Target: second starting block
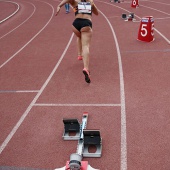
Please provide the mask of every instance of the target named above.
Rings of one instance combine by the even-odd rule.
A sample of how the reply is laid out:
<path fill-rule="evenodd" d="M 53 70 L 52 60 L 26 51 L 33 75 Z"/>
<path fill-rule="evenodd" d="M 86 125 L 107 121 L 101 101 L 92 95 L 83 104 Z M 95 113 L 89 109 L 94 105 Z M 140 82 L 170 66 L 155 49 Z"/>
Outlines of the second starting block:
<path fill-rule="evenodd" d="M 126 21 L 131 21 L 135 20 L 134 15 L 134 13 L 130 13 L 129 15 L 125 14 L 122 14 L 122 19 L 124 19 Z"/>

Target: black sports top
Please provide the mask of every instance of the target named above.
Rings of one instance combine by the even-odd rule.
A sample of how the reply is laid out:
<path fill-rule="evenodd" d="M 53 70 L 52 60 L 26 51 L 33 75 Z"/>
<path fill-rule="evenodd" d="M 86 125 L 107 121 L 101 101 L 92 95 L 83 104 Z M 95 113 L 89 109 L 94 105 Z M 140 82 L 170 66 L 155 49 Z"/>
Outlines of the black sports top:
<path fill-rule="evenodd" d="M 79 4 L 73 8 L 73 9 L 75 13 L 75 15 L 79 14 L 79 13 L 83 14 L 87 14 L 92 15 L 92 7 L 90 2 L 86 2 L 86 0 L 82 1 L 77 3 Z"/>

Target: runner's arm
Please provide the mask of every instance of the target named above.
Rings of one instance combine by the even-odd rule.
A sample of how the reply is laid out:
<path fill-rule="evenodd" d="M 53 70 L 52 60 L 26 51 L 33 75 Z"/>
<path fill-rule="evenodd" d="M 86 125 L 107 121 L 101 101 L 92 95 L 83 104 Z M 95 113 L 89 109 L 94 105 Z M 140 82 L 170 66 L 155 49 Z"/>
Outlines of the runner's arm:
<path fill-rule="evenodd" d="M 62 0 L 58 6 L 57 7 L 56 16 L 57 16 L 62 6 L 66 4 L 67 3 L 69 3 L 69 0 Z"/>
<path fill-rule="evenodd" d="M 97 7 L 92 0 L 92 12 L 96 15 L 98 15 L 99 11 L 98 13 L 98 8 Z"/>

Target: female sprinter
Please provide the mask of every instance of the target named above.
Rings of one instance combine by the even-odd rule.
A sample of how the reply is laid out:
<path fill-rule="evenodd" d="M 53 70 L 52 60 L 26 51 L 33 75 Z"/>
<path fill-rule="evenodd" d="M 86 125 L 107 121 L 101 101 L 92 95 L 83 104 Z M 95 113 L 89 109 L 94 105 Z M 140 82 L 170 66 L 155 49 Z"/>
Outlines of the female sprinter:
<path fill-rule="evenodd" d="M 84 70 L 83 68 L 83 73 L 85 76 L 85 80 L 88 84 L 89 83 L 91 82 L 90 78 L 89 63 L 89 53 L 90 43 L 92 36 L 92 22 L 91 17 L 92 19 L 92 13 L 95 13 L 93 14 L 98 15 L 98 10 L 96 6 L 93 1 L 94 0 L 62 0 L 60 4 L 58 5 L 56 14 L 57 16 L 59 12 L 61 7 L 67 3 L 69 3 L 72 7 L 75 13 L 75 19 L 73 22 L 72 27 L 73 31 L 77 37 L 78 53 L 78 60 L 82 60 L 83 58 Z"/>

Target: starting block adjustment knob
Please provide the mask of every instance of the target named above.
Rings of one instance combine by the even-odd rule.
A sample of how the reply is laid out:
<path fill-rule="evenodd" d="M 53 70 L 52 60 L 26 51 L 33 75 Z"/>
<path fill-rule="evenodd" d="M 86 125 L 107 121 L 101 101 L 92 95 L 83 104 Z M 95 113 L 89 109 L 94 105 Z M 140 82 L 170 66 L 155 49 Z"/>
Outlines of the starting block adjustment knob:
<path fill-rule="evenodd" d="M 82 156 L 76 153 L 74 153 L 70 155 L 70 159 L 69 166 L 70 170 L 80 170 L 81 164 Z"/>

